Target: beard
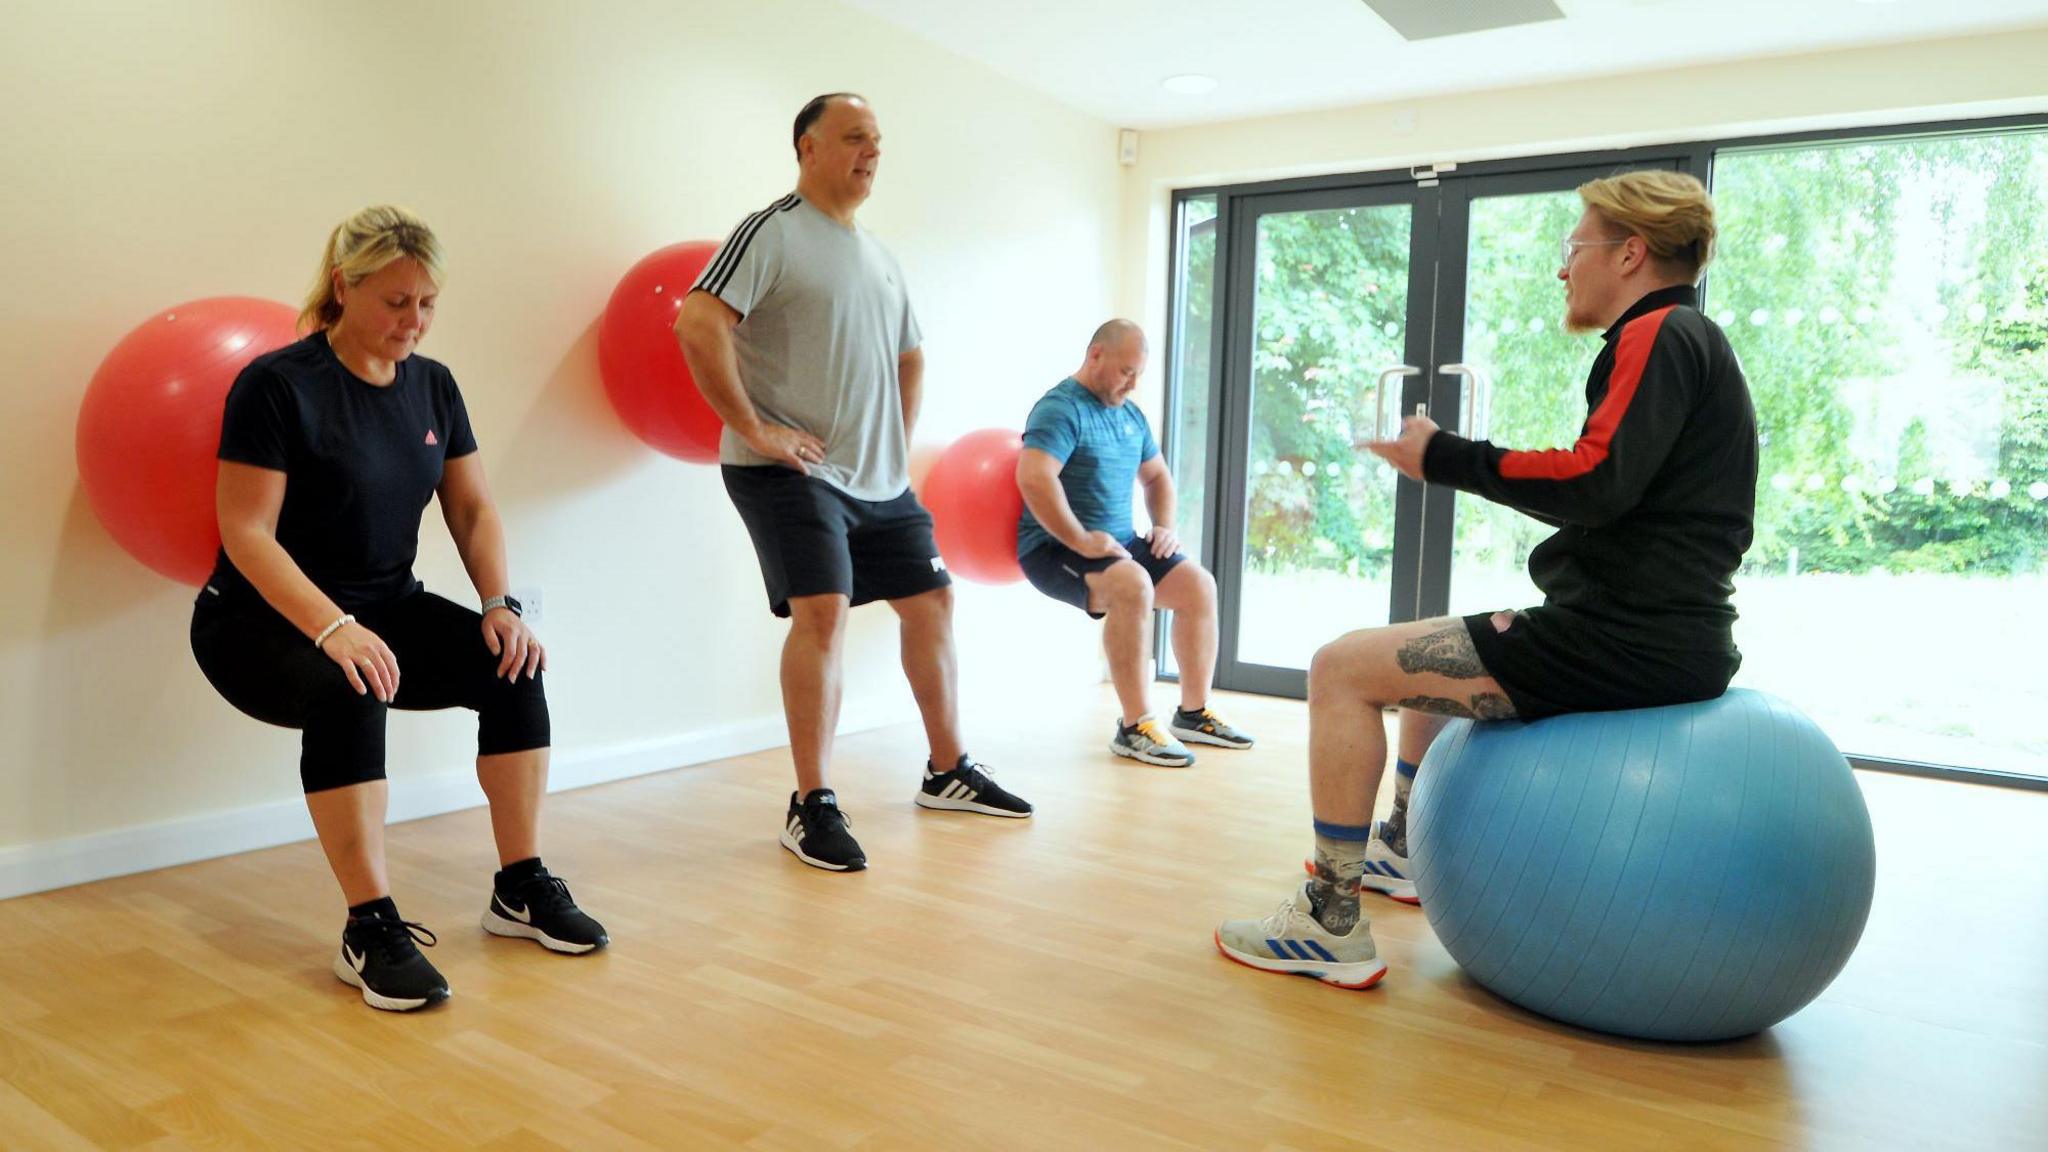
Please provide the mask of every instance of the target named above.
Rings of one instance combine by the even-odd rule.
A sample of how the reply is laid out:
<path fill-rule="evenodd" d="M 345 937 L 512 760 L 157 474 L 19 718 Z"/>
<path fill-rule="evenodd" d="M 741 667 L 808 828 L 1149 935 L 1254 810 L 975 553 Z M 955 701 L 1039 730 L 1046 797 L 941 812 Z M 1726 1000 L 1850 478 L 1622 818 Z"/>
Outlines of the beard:
<path fill-rule="evenodd" d="M 1608 326 L 1601 323 L 1599 319 L 1568 300 L 1560 327 L 1567 333 L 1573 335 L 1581 335 L 1603 331 Z"/>

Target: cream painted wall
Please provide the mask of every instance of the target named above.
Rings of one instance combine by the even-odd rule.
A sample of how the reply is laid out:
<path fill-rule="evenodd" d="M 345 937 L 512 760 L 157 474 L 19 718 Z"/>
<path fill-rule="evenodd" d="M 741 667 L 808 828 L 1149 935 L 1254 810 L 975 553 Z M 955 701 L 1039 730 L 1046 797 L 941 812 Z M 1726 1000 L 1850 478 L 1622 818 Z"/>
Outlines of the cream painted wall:
<path fill-rule="evenodd" d="M 1326 173 L 1381 171 L 1425 163 L 1459 162 L 1793 131 L 2048 111 L 2048 28 L 2031 31 L 1705 66 L 1663 72 L 1457 95 L 1147 132 L 1140 139 L 1140 163 L 1125 174 L 1120 219 L 1121 273 L 1119 307 L 1155 330 L 1165 330 L 1170 201 L 1174 189 Z M 1160 408 L 1161 376 L 1155 372 L 1143 394 L 1151 411 Z"/>
<path fill-rule="evenodd" d="M 829 0 L 355 3 L 298 0 L 10 4 L 0 48 L 0 249 L 0 342 L 8 373 L 0 402 L 0 572 L 0 849 L 295 801 L 297 736 L 241 717 L 209 690 L 186 647 L 190 595 L 126 557 L 99 526 L 79 492 L 71 446 L 77 403 L 98 360 L 122 334 L 164 305 L 213 294 L 253 294 L 297 302 L 328 228 L 359 205 L 388 200 L 416 208 L 444 237 L 453 272 L 425 352 L 449 364 L 463 386 L 509 532 L 515 585 L 542 589 L 558 758 L 780 716 L 775 666 L 783 627 L 767 616 L 750 547 L 713 470 L 646 451 L 609 412 L 596 377 L 595 322 L 615 280 L 640 256 L 676 239 L 721 238 L 741 216 L 794 186 L 788 122 L 809 95 L 853 87 L 873 99 L 888 138 L 877 194 L 862 217 L 901 257 L 927 334 L 928 390 L 921 443 L 992 425 L 1020 427 L 1031 400 L 1068 370 L 1113 299 L 1118 184 L 1113 130 Z M 1031 674 L 1094 678 L 1094 630 L 1021 586 L 961 589 L 964 680 L 969 696 L 1002 693 Z M 469 771 L 474 721 L 452 714 L 393 717 L 390 748 L 394 791 Z M 847 709 L 908 717 L 890 613 L 879 607 L 855 614 Z M 430 588 L 473 599 L 431 509 L 420 569 Z M 763 781 L 765 836 L 787 780 Z"/>

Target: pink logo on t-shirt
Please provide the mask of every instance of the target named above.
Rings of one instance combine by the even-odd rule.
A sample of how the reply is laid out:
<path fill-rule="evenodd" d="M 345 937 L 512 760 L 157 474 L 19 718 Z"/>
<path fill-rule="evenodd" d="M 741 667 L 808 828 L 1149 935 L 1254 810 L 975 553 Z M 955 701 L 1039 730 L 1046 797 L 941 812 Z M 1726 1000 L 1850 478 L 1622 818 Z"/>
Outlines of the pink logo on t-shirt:
<path fill-rule="evenodd" d="M 424 441 L 425 445 L 438 445 L 438 440 L 434 431 L 430 428 L 426 433 Z"/>

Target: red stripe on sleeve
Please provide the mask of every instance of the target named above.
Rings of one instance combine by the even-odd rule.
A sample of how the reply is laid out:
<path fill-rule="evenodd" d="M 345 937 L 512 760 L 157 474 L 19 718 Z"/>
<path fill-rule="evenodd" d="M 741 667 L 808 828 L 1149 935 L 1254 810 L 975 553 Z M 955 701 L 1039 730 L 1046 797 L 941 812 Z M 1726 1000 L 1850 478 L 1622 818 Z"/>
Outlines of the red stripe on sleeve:
<path fill-rule="evenodd" d="M 1646 314 L 1632 322 L 1622 331 L 1606 395 L 1587 423 L 1586 430 L 1572 448 L 1537 451 L 1508 451 L 1499 463 L 1499 474 L 1506 479 L 1539 479 L 1565 482 L 1591 472 L 1607 459 L 1611 441 L 1635 394 L 1662 323 L 1672 309 L 1668 307 Z"/>

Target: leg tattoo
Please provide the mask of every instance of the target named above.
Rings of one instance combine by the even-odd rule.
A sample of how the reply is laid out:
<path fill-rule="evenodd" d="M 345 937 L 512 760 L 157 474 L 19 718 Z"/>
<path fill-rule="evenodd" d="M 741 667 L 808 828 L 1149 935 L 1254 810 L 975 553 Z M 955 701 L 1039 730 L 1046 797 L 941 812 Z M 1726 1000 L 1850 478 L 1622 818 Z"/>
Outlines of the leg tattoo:
<path fill-rule="evenodd" d="M 1517 714 L 1511 701 L 1500 693 L 1482 692 L 1474 695 L 1469 703 L 1449 698 L 1424 696 L 1411 697 L 1399 701 L 1398 706 L 1428 713 L 1480 720 L 1494 720 L 1514 718 Z"/>
<path fill-rule="evenodd" d="M 1440 630 L 1408 641 L 1397 651 L 1397 661 L 1402 671 L 1410 674 L 1432 673 L 1455 679 L 1470 679 L 1486 675 L 1486 670 L 1480 662 L 1463 623 L 1457 623 Z"/>

